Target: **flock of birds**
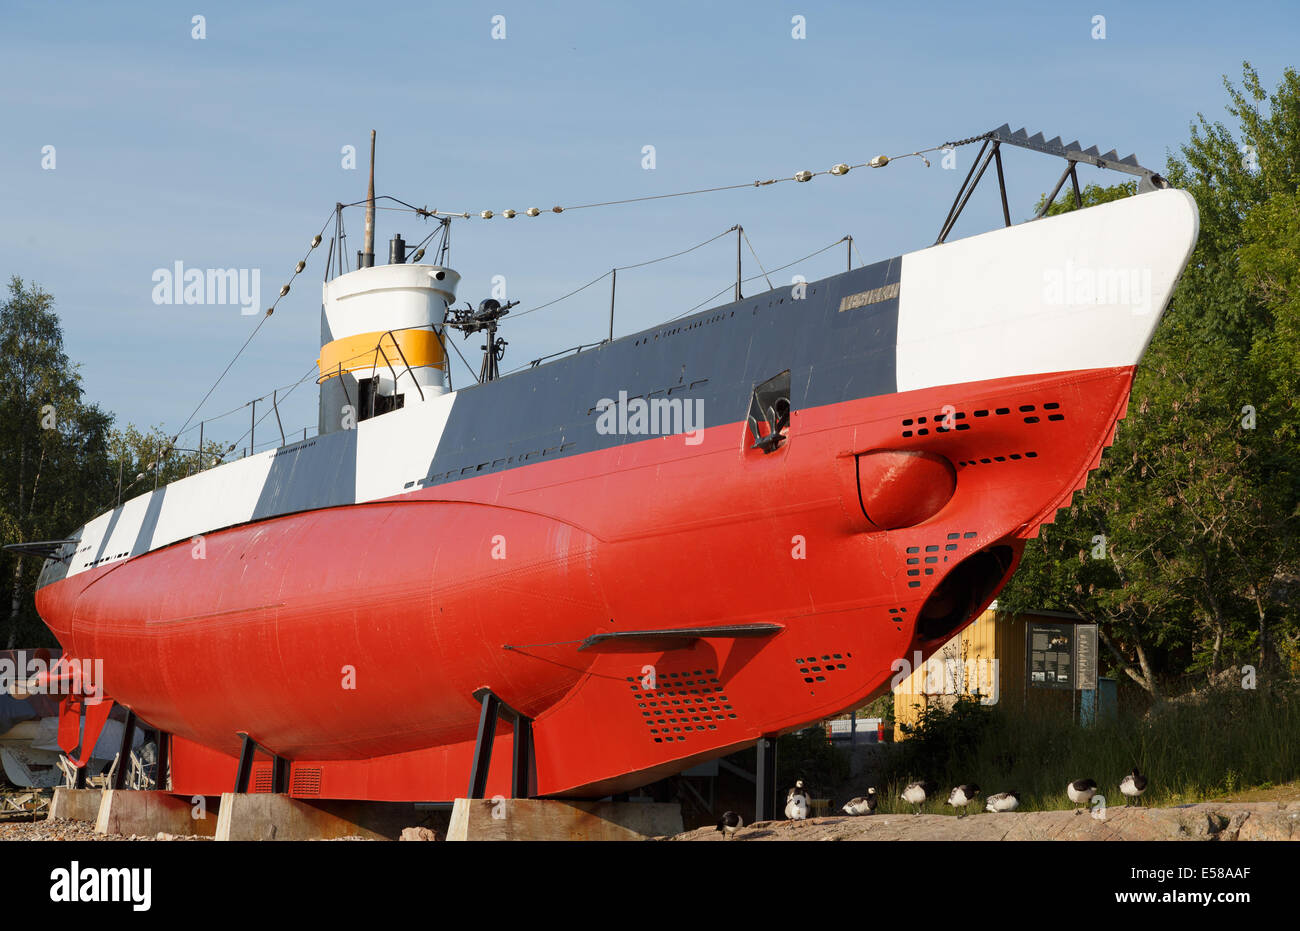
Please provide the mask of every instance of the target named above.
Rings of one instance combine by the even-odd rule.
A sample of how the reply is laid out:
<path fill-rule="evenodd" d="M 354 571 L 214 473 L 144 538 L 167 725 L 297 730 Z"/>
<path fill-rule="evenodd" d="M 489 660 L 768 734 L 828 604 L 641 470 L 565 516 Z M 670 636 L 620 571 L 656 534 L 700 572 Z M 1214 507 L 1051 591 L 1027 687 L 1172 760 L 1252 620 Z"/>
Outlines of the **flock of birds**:
<path fill-rule="evenodd" d="M 788 820 L 806 820 L 811 806 L 811 797 L 801 778 L 787 793 L 785 815 Z M 1071 781 L 1066 788 L 1066 793 L 1077 814 L 1091 804 L 1099 789 L 1096 780 L 1088 778 Z M 937 788 L 933 783 L 922 780 L 909 783 L 900 794 L 901 800 L 913 806 L 917 815 L 926 801 L 936 796 Z M 964 784 L 952 788 L 946 803 L 961 812 L 958 817 L 965 817 L 968 807 L 983 794 L 977 784 Z M 1118 785 L 1127 805 L 1136 804 L 1147 788 L 1147 778 L 1135 767 Z M 865 796 L 855 797 L 842 806 L 842 810 L 852 816 L 870 815 L 876 812 L 879 802 L 876 788 L 870 787 Z M 1020 805 L 1020 794 L 1015 791 L 997 792 L 985 798 L 985 811 L 994 813 L 1015 811 Z M 743 818 L 734 811 L 727 811 L 717 824 L 717 829 L 730 839 L 744 826 Z"/>

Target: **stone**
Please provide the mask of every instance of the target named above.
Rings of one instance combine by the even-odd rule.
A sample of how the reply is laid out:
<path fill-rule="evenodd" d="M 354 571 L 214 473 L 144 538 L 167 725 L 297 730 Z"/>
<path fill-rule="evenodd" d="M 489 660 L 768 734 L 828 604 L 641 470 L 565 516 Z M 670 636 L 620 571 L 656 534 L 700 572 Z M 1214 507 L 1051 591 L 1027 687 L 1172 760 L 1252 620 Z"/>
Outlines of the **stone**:
<path fill-rule="evenodd" d="M 430 829 L 423 827 L 408 827 L 402 830 L 399 841 L 437 841 L 438 839 L 436 832 Z"/>
<path fill-rule="evenodd" d="M 773 821 L 748 825 L 737 834 L 734 840 L 849 840 L 882 841 L 914 840 L 1041 841 L 1177 840 L 1192 841 L 1300 840 L 1300 803 L 1225 803 L 1213 802 L 1173 808 L 1120 807 L 1108 809 L 1105 820 L 1067 810 L 1000 813 L 982 813 L 959 819 L 948 815 L 879 814 L 869 818 L 810 818 L 805 821 Z M 723 837 L 710 826 L 676 836 L 677 840 L 720 841 Z"/>
<path fill-rule="evenodd" d="M 97 819 L 102 793 L 101 789 L 74 789 L 63 787 L 56 787 L 48 816 L 50 820 L 65 820 L 82 821 L 94 823 Z"/>
<path fill-rule="evenodd" d="M 656 803 L 499 798 L 495 799 L 455 799 L 447 840 L 643 840 L 662 835 L 675 835 L 682 831 L 681 807 L 675 803 Z"/>
<path fill-rule="evenodd" d="M 224 793 L 221 798 L 215 836 L 217 840 L 328 840 L 345 838 L 371 840 L 397 839 L 405 826 L 418 819 L 414 804 L 318 799 L 308 800 L 272 793 Z"/>
<path fill-rule="evenodd" d="M 130 835 L 134 838 L 161 839 L 160 834 L 170 835 L 169 839 L 179 836 L 194 836 L 211 837 L 215 834 L 217 820 L 208 812 L 204 818 L 196 818 L 190 797 L 154 790 L 110 790 L 103 791 L 95 823 L 96 834 Z"/>

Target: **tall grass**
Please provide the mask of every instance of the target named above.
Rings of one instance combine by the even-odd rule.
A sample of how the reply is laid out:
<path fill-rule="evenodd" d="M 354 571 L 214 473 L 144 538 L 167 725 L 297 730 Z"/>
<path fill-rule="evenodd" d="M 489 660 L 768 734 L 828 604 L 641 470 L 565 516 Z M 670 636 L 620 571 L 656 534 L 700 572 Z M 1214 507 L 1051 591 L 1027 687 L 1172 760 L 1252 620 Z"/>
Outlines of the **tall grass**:
<path fill-rule="evenodd" d="M 1242 790 L 1283 784 L 1300 778 L 1300 683 L 1291 682 L 1249 690 L 1225 688 L 1157 706 L 1145 714 L 1120 712 L 1117 717 L 1082 728 L 1067 715 L 982 705 L 967 697 L 948 710 L 927 708 L 911 737 L 900 744 L 884 763 L 879 790 L 885 811 L 911 811 L 897 796 L 908 781 L 925 778 L 940 788 L 924 808 L 931 812 L 950 811 L 944 804 L 951 786 L 974 781 L 986 795 L 1011 789 L 1020 793 L 1022 811 L 1071 808 L 1065 789 L 1068 782 L 1083 778 L 1095 779 L 1109 806 L 1123 805 L 1118 782 L 1136 766 L 1150 779 L 1144 805 L 1165 805 L 1199 801 Z"/>

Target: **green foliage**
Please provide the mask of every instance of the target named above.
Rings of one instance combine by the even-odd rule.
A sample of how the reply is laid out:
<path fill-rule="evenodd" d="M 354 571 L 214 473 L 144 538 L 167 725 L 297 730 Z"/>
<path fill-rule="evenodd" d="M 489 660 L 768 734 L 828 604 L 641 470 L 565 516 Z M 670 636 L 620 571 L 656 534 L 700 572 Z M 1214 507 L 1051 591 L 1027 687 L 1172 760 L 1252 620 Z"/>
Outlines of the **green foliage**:
<path fill-rule="evenodd" d="M 1251 235 L 1268 234 L 1266 217 L 1275 198 L 1293 196 L 1300 181 L 1300 76 L 1291 68 L 1286 69 L 1276 94 L 1268 95 L 1253 68 L 1245 62 L 1241 89 L 1224 80 L 1229 100 L 1227 112 L 1235 118 L 1239 135 L 1220 121 L 1211 122 L 1199 113 L 1188 143 L 1181 147 L 1181 158 L 1171 158 L 1166 173 L 1172 184 L 1192 192 L 1200 210 L 1201 235 L 1196 256 L 1184 279 L 1186 293 L 1198 294 L 1214 283 L 1229 291 L 1228 297 L 1205 304 L 1193 301 L 1181 309 L 1184 314 L 1195 317 L 1201 328 L 1240 348 L 1247 349 L 1272 325 L 1271 308 L 1250 278 L 1241 274 L 1238 262 L 1242 247 L 1249 244 Z"/>
<path fill-rule="evenodd" d="M 122 490 L 121 496 L 124 501 L 211 466 L 226 451 L 222 445 L 213 441 L 205 441 L 201 457 L 196 447 L 186 447 L 180 443 L 173 443 L 173 438 L 158 425 L 144 431 L 129 423 L 125 429 L 114 432 L 110 445 L 115 480 L 120 473 Z M 197 443 L 197 434 L 190 430 L 194 437 L 193 442 Z"/>
<path fill-rule="evenodd" d="M 1300 672 L 1300 604 L 1291 592 L 1300 562 L 1300 472 L 1294 463 L 1299 424 L 1295 399 L 1300 383 L 1300 272 L 1296 246 L 1300 238 L 1300 78 L 1288 69 L 1277 93 L 1268 98 L 1248 64 L 1242 91 L 1228 83 L 1229 110 L 1240 122 L 1241 141 L 1226 127 L 1200 117 L 1180 158 L 1171 158 L 1166 175 L 1197 198 L 1201 218 L 1198 245 L 1135 379 L 1128 416 L 1087 487 L 1027 548 L 1021 568 L 998 602 L 1006 611 L 1059 608 L 1099 621 L 1112 670 L 1118 670 L 1155 697 L 1247 661 L 1268 670 Z M 1085 207 L 1135 193 L 1132 184 L 1084 191 Z M 1050 212 L 1074 209 L 1072 192 Z M 1104 535 L 1101 559 L 1093 552 Z"/>
<path fill-rule="evenodd" d="M 957 695 L 950 709 L 938 704 L 930 704 L 921 713 L 915 724 L 901 724 L 900 728 L 906 738 L 899 746 L 896 768 L 900 773 L 929 777 L 950 785 L 972 781 L 959 775 L 969 770 L 990 732 L 1003 725 L 1004 720 L 971 695 Z"/>
<path fill-rule="evenodd" d="M 892 732 L 895 722 L 895 702 L 893 692 L 887 691 L 886 693 L 871 701 L 857 712 L 858 719 L 869 718 L 880 718 L 887 732 Z"/>
<path fill-rule="evenodd" d="M 63 351 L 63 336 L 50 294 L 15 277 L 10 280 L 8 298 L 0 307 L 0 528 L 6 543 L 59 538 L 84 522 L 104 504 L 112 490 L 108 460 L 108 446 L 111 416 L 83 400 L 79 374 Z M 8 594 L 3 642 L 8 646 L 54 644 L 35 611 L 32 595 L 41 560 L 5 552 L 0 553 L 0 574 Z"/>
<path fill-rule="evenodd" d="M 1262 685 L 1258 690 L 1240 688 L 1237 680 L 1190 699 L 1161 703 L 1149 715 L 1122 710 L 1116 718 L 1080 728 L 1069 714 L 1030 707 L 1026 712 L 982 704 L 970 699 L 958 701 L 949 712 L 937 707 L 928 708 L 907 739 L 886 759 L 879 785 L 884 811 L 911 811 L 898 797 L 907 782 L 925 777 L 940 789 L 924 808 L 930 812 L 952 811 L 943 804 L 952 786 L 976 782 L 986 795 L 1002 791 L 1019 791 L 1022 811 L 1069 808 L 1065 784 L 1080 778 L 1094 778 L 1111 806 L 1122 804 L 1117 783 L 1136 766 L 1151 780 L 1144 802 L 1152 806 L 1208 800 L 1249 786 L 1289 783 L 1300 776 L 1300 686 L 1293 681 Z"/>
<path fill-rule="evenodd" d="M 1250 214 L 1244 226 L 1244 242 L 1238 254 L 1242 278 L 1252 295 L 1259 300 L 1271 315 L 1271 325 L 1257 334 L 1251 348 L 1251 361 L 1270 386 L 1270 399 L 1275 405 L 1275 432 L 1293 445 L 1300 440 L 1300 414 L 1296 407 L 1300 392 L 1300 189 L 1277 193 Z"/>
<path fill-rule="evenodd" d="M 1095 184 L 1088 184 L 1082 188 L 1082 203 L 1085 208 L 1122 199 L 1137 193 L 1137 181 L 1132 181 L 1110 186 L 1103 186 Z M 1079 209 L 1079 202 L 1071 186 L 1064 194 L 1057 197 L 1047 212 L 1047 216 L 1053 216 Z M 1047 196 L 1044 191 L 1034 208 L 1035 215 L 1040 210 Z"/>
<path fill-rule="evenodd" d="M 850 762 L 846 753 L 830 744 L 825 729 L 820 726 L 815 726 L 778 738 L 777 751 L 777 787 L 793 786 L 796 780 L 802 779 L 815 797 L 822 797 L 849 776 Z"/>
<path fill-rule="evenodd" d="M 112 416 L 84 400 L 80 376 L 64 351 L 62 331 L 51 294 L 14 276 L 10 282 L 7 300 L 0 307 L 0 537 L 6 543 L 63 538 L 95 515 L 114 504 L 121 488 L 122 501 L 154 488 L 155 478 L 159 486 L 187 474 L 199 466 L 197 450 L 173 449 L 171 439 L 158 426 L 145 433 L 130 425 L 120 432 L 112 429 Z M 42 560 L 0 551 L 0 578 L 5 582 L 7 619 L 0 641 L 6 647 L 55 644 L 35 609 L 33 595 Z M 208 464 L 222 452 L 217 443 L 205 443 L 205 458 Z"/>

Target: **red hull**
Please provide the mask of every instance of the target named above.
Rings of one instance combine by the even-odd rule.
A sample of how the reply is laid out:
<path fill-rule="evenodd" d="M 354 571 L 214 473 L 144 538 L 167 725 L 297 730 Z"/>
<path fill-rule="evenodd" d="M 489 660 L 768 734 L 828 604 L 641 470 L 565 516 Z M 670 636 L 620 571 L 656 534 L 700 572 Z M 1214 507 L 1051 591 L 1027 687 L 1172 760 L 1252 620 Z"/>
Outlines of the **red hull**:
<path fill-rule="evenodd" d="M 1081 488 L 1124 412 L 1132 367 L 1022 377 L 907 392 L 794 411 L 789 441 L 769 456 L 746 453 L 743 422 L 707 429 L 699 446 L 671 436 L 518 468 L 366 504 L 288 515 L 209 534 L 200 560 L 186 542 L 50 584 L 38 592 L 38 608 L 70 656 L 104 657 L 107 693 L 173 736 L 173 789 L 186 794 L 218 794 L 233 788 L 240 731 L 292 762 L 292 795 L 385 800 L 446 800 L 465 794 L 479 709 L 472 693 L 484 685 L 535 721 L 536 794 L 591 796 L 624 790 L 857 705 L 886 688 L 896 658 L 929 654 L 976 615 L 1006 582 L 1027 539 Z M 952 463 L 956 489 L 934 516 L 906 529 L 881 531 L 867 521 L 858 490 L 858 455 L 877 450 L 922 450 Z M 781 623 L 783 631 L 765 639 L 702 639 L 683 649 L 577 650 L 577 642 L 595 633 L 758 622 Z M 960 618 L 918 630 L 918 615 L 940 615 L 934 589 L 965 560 L 963 572 L 937 599 L 961 590 Z M 487 793 L 509 795 L 510 731 L 501 725 Z M 939 415 L 950 404 L 969 428 L 937 431 L 902 422 Z M 639 684 L 646 665 L 654 666 L 659 690 L 650 694 Z M 254 790 L 269 790 L 269 762 L 254 769 Z"/>

